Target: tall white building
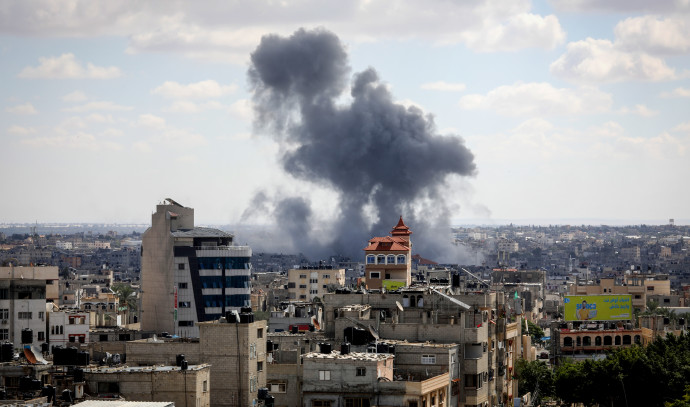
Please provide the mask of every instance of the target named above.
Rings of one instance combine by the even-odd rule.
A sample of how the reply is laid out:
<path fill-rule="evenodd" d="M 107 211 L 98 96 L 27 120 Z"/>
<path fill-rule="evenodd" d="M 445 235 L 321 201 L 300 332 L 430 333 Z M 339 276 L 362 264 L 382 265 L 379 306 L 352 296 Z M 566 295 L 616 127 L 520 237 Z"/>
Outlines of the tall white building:
<path fill-rule="evenodd" d="M 167 198 L 165 203 L 158 205 L 152 217 L 152 226 L 144 233 L 142 241 L 142 271 L 141 275 L 142 289 L 141 330 L 172 333 L 183 337 L 199 337 L 198 322 L 217 320 L 227 312 L 250 306 L 251 249 L 247 246 L 233 246 L 233 235 L 217 229 L 194 227 L 194 209 L 185 207 Z"/>

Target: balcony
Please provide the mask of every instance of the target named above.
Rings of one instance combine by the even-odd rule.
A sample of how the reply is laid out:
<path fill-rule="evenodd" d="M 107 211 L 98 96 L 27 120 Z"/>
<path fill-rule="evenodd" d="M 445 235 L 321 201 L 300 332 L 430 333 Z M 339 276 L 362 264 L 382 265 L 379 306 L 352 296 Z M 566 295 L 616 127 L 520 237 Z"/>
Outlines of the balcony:
<path fill-rule="evenodd" d="M 464 330 L 465 338 L 465 342 L 471 342 L 476 343 L 483 342 L 487 342 L 488 338 L 487 333 L 487 329 L 485 326 L 481 326 L 477 328 L 465 328 Z"/>

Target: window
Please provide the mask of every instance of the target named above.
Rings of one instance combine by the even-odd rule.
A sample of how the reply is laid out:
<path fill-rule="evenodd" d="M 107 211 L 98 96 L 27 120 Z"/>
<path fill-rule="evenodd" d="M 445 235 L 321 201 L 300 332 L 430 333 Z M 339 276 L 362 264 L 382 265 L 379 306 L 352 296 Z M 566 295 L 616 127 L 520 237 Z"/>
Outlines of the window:
<path fill-rule="evenodd" d="M 373 255 L 367 255 L 367 256 L 366 260 L 367 264 L 374 264 L 375 262 L 375 256 Z"/>
<path fill-rule="evenodd" d="M 264 329 L 261 328 L 257 329 L 257 338 L 263 338 L 263 330 Z"/>
<path fill-rule="evenodd" d="M 257 385 L 257 381 L 256 377 L 252 376 L 251 378 L 250 376 L 250 392 L 255 392 L 256 390 Z"/>
<path fill-rule="evenodd" d="M 345 407 L 370 407 L 370 400 L 367 398 L 345 398 Z"/>
<path fill-rule="evenodd" d="M 103 334 L 99 335 L 99 341 L 102 342 L 107 342 L 108 340 L 108 335 L 106 334 Z"/>
<path fill-rule="evenodd" d="M 5 319 L 9 319 L 9 309 L 0 309 L 0 319 L 7 320 Z"/>
<path fill-rule="evenodd" d="M 182 321 L 178 321 L 178 326 L 183 327 L 189 327 L 194 326 L 194 322 L 189 320 L 180 320 Z"/>
<path fill-rule="evenodd" d="M 481 378 L 479 374 L 465 374 L 465 387 L 468 388 L 476 388 L 478 389 L 482 387 L 482 382 Z"/>
<path fill-rule="evenodd" d="M 32 312 L 19 312 L 18 315 L 18 319 L 32 319 Z"/>
<path fill-rule="evenodd" d="M 647 286 L 647 291 L 654 291 L 654 286 Z"/>
<path fill-rule="evenodd" d="M 306 289 L 307 287 L 307 285 L 306 284 L 302 284 L 298 287 L 301 289 Z"/>
<path fill-rule="evenodd" d="M 71 335 L 69 337 L 69 342 L 74 343 L 75 341 L 75 337 Z"/>
<path fill-rule="evenodd" d="M 331 374 L 330 370 L 320 370 L 319 373 L 319 380 L 323 381 L 327 381 L 330 380 L 331 376 Z"/>
<path fill-rule="evenodd" d="M 249 354 L 250 352 L 249 358 L 252 359 L 256 359 L 257 355 L 256 350 L 256 345 L 255 343 L 251 343 L 249 346 Z"/>
<path fill-rule="evenodd" d="M 178 270 L 185 270 L 185 264 L 183 263 L 179 263 L 178 266 Z"/>
<path fill-rule="evenodd" d="M 191 302 L 186 301 L 182 301 L 178 303 L 179 308 L 190 308 L 191 306 Z"/>
<path fill-rule="evenodd" d="M 179 284 L 178 282 L 178 288 L 181 289 L 187 289 L 188 287 L 188 283 L 184 282 L 180 282 Z"/>
<path fill-rule="evenodd" d="M 318 294 L 318 290 L 310 290 L 310 294 Z"/>
<path fill-rule="evenodd" d="M 9 338 L 9 330 L 7 329 L 0 329 L 0 340 L 8 340 Z"/>
<path fill-rule="evenodd" d="M 287 384 L 283 382 L 279 382 L 277 383 L 269 383 L 268 385 L 270 393 L 286 393 Z"/>
<path fill-rule="evenodd" d="M 9 289 L 5 288 L 1 288 L 3 289 L 0 289 L 0 299 L 8 299 L 9 297 Z"/>
<path fill-rule="evenodd" d="M 406 264 L 406 256 L 404 255 L 398 255 L 397 258 L 397 264 Z"/>
<path fill-rule="evenodd" d="M 421 364 L 435 364 L 436 362 L 436 356 L 434 355 L 422 355 L 421 358 Z"/>
<path fill-rule="evenodd" d="M 366 376 L 366 368 L 364 367 L 357 367 L 356 370 L 356 376 Z"/>
<path fill-rule="evenodd" d="M 380 272 L 370 272 L 370 278 L 375 279 L 380 279 Z"/>
<path fill-rule="evenodd" d="M 45 339 L 45 332 L 41 331 L 39 331 L 38 334 L 38 341 L 44 341 Z"/>
<path fill-rule="evenodd" d="M 387 258 L 387 264 L 395 264 L 395 255 L 388 255 Z"/>
<path fill-rule="evenodd" d="M 38 314 L 38 319 L 44 320 L 44 318 L 45 312 L 41 311 L 39 311 Z"/>
<path fill-rule="evenodd" d="M 385 260 L 386 256 L 382 254 L 381 254 L 377 256 L 377 264 L 385 264 Z"/>
<path fill-rule="evenodd" d="M 208 381 L 206 380 L 204 380 L 202 384 L 202 388 L 203 392 L 207 392 L 208 390 Z"/>
<path fill-rule="evenodd" d="M 300 299 L 306 299 L 306 295 L 300 295 Z"/>
<path fill-rule="evenodd" d="M 323 277 L 323 279 L 330 279 L 330 275 L 329 274 L 325 274 L 321 277 Z"/>
<path fill-rule="evenodd" d="M 119 334 L 119 341 L 130 341 L 131 339 L 131 338 L 130 334 Z"/>
<path fill-rule="evenodd" d="M 310 279 L 310 283 L 313 284 L 318 284 L 318 279 Z"/>
<path fill-rule="evenodd" d="M 257 371 L 259 372 L 263 371 L 263 363 L 262 361 L 258 361 L 257 364 Z"/>
<path fill-rule="evenodd" d="M 306 274 L 301 274 L 299 278 L 301 279 L 305 279 L 307 278 Z"/>

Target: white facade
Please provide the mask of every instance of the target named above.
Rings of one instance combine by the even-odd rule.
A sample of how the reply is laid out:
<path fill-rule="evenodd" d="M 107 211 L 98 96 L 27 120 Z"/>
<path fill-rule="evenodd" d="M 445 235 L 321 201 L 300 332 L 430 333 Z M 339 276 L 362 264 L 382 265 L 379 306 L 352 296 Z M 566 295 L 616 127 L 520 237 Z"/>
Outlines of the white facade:
<path fill-rule="evenodd" d="M 88 312 L 78 313 L 59 311 L 48 313 L 48 329 L 49 341 L 51 345 L 59 345 L 66 346 L 70 343 L 89 343 L 89 337 L 90 315 Z"/>
<path fill-rule="evenodd" d="M 56 244 L 56 248 L 59 249 L 71 250 L 73 247 L 73 243 L 71 242 L 61 241 L 57 241 Z"/>

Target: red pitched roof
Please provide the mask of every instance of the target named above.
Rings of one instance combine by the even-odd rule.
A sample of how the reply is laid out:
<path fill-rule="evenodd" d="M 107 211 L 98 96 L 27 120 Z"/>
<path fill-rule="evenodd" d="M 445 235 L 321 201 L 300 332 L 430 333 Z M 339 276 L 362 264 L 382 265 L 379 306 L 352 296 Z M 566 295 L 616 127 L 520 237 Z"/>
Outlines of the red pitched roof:
<path fill-rule="evenodd" d="M 386 237 L 375 237 L 370 240 L 368 246 L 363 250 L 368 251 L 406 251 L 410 250 L 406 240 L 402 238 L 398 237 L 384 236 Z"/>
<path fill-rule="evenodd" d="M 398 224 L 392 229 L 391 234 L 394 236 L 408 236 L 412 234 L 412 233 L 409 229 L 404 223 L 403 219 L 401 214 Z"/>

